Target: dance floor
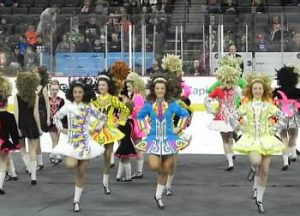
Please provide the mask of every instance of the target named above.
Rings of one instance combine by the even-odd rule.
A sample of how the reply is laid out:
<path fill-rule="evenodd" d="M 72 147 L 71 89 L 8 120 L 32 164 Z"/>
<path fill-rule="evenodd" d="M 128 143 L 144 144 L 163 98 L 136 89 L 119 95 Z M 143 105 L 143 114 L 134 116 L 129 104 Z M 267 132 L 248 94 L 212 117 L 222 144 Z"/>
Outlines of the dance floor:
<path fill-rule="evenodd" d="M 224 155 L 180 155 L 173 187 L 175 195 L 163 198 L 166 208 L 162 210 L 158 209 L 153 198 L 156 189 L 155 180 L 155 174 L 151 172 L 145 167 L 144 178 L 130 183 L 120 183 L 115 181 L 116 167 L 111 170 L 110 186 L 112 191 L 112 195 L 104 195 L 102 185 L 102 158 L 97 158 L 91 161 L 88 171 L 86 186 L 82 195 L 81 206 L 82 211 L 77 215 L 92 216 L 146 216 L 150 215 L 177 216 L 229 216 L 233 215 L 244 216 L 258 215 L 256 206 L 250 196 L 250 184 L 246 178 L 249 168 L 248 158 L 244 156 L 237 156 L 235 163 L 235 168 L 233 172 L 224 172 L 225 160 Z M 72 211 L 72 207 L 74 187 L 74 175 L 72 171 L 65 169 L 63 165 L 53 167 L 48 161 L 48 156 L 44 155 L 45 169 L 38 172 L 38 182 L 37 186 L 31 186 L 29 176 L 24 173 L 24 168 L 21 162 L 19 154 L 15 154 L 15 159 L 19 177 L 17 182 L 5 182 L 4 188 L 7 194 L 0 197 L 0 216 L 63 216 L 76 215 Z M 274 156 L 271 166 L 268 185 L 265 195 L 264 204 L 266 214 L 271 216 L 298 215 L 300 208 L 300 161 L 293 163 L 288 171 L 281 171 L 282 159 L 278 156 Z"/>

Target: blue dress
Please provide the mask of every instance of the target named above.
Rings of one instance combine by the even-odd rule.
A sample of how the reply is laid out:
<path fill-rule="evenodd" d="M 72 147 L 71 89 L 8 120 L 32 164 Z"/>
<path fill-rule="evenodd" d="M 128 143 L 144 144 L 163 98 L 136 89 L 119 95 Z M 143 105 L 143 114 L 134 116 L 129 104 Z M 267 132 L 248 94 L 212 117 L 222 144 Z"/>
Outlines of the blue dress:
<path fill-rule="evenodd" d="M 150 131 L 146 138 L 136 145 L 136 149 L 152 154 L 157 155 L 172 155 L 183 149 L 188 146 L 189 142 L 180 138 L 175 134 L 173 132 L 173 116 L 176 115 L 180 117 L 178 127 L 184 128 L 187 123 L 187 118 L 189 117 L 189 113 L 185 109 L 180 107 L 176 102 L 169 102 L 171 103 L 163 102 L 160 107 L 157 102 L 151 103 L 146 103 L 137 115 L 137 119 L 139 123 L 141 129 L 147 128 L 142 124 L 146 125 L 146 120 L 144 119 L 148 116 L 150 119 Z"/>

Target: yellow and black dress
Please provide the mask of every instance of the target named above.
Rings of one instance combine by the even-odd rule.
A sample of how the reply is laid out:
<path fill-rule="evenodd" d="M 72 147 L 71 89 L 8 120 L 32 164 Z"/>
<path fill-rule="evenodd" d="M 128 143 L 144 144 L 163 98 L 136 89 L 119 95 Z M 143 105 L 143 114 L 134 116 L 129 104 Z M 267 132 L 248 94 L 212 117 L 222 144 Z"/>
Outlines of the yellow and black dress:
<path fill-rule="evenodd" d="M 107 120 L 100 132 L 94 134 L 92 137 L 96 142 L 103 145 L 108 144 L 114 143 L 116 141 L 121 140 L 124 136 L 124 134 L 116 127 L 116 123 L 120 125 L 125 125 L 127 117 L 129 116 L 130 112 L 128 108 L 116 97 L 109 94 L 105 94 L 107 95 L 101 95 L 97 96 L 97 98 L 91 102 L 100 112 L 106 114 L 107 116 Z"/>

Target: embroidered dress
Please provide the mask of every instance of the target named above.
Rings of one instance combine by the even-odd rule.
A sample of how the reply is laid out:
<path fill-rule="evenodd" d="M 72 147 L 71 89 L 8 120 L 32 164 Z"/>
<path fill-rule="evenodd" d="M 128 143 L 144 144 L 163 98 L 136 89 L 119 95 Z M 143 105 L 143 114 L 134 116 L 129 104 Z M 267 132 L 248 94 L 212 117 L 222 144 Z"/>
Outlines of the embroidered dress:
<path fill-rule="evenodd" d="M 92 138 L 98 143 L 103 145 L 104 144 L 110 144 L 123 138 L 124 134 L 114 125 L 117 123 L 120 125 L 124 125 L 128 116 L 130 113 L 129 109 L 116 97 L 108 94 L 104 96 L 103 95 L 99 95 L 95 100 L 91 102 L 94 107 L 99 111 L 107 116 L 107 120 L 100 131 L 93 134 Z"/>
<path fill-rule="evenodd" d="M 81 103 L 79 104 L 73 103 L 64 105 L 55 115 L 53 119 L 54 123 L 58 129 L 63 130 L 62 120 L 66 115 L 68 118 L 68 135 L 61 134 L 58 145 L 53 149 L 53 154 L 61 154 L 80 160 L 85 160 L 93 158 L 103 153 L 104 149 L 91 139 L 89 134 L 90 130 L 95 131 L 93 130 L 99 131 L 103 125 L 106 120 L 106 116 L 98 111 L 93 106 Z"/>
<path fill-rule="evenodd" d="M 139 129 L 137 120 L 136 118 L 138 113 L 144 105 L 145 103 L 145 101 L 142 95 L 138 94 L 134 94 L 132 98 L 133 106 L 133 110 L 131 116 L 133 120 L 134 124 L 133 129 L 133 138 L 140 139 L 142 139 L 144 137 L 144 133 Z"/>
<path fill-rule="evenodd" d="M 147 152 L 147 153 L 157 155 L 169 155 L 176 154 L 180 150 L 184 149 L 188 146 L 189 142 L 180 138 L 173 133 L 173 114 L 177 115 L 181 117 L 178 126 L 182 129 L 186 128 L 187 120 L 189 114 L 186 110 L 180 107 L 176 102 L 172 102 L 168 104 L 167 102 L 154 102 L 154 104 L 146 103 L 137 116 L 139 123 L 139 127 L 144 130 L 147 124 L 145 119 L 148 115 L 150 119 L 150 125 L 151 129 L 147 137 L 142 140 L 141 142 L 136 145 L 136 149 Z"/>
<path fill-rule="evenodd" d="M 49 128 L 49 130 L 53 132 L 57 132 L 57 128 L 55 126 L 53 122 L 53 118 L 54 116 L 60 108 L 64 106 L 65 102 L 63 101 L 65 100 L 59 97 L 53 98 L 49 97 L 50 109 L 50 120 L 51 124 Z"/>
<path fill-rule="evenodd" d="M 284 117 L 281 111 L 277 107 L 272 104 L 268 102 L 264 102 L 259 100 L 254 100 L 240 106 L 240 107 L 237 111 L 237 118 L 240 119 L 240 128 L 243 134 L 241 138 L 236 142 L 234 146 L 234 150 L 243 154 L 248 154 L 254 151 L 259 153 L 263 155 L 271 155 L 278 152 L 282 152 L 284 150 L 284 146 L 281 140 L 275 136 L 276 129 L 278 129 L 284 125 Z M 277 120 L 276 124 L 272 123 L 271 118 L 274 118 L 275 116 Z"/>

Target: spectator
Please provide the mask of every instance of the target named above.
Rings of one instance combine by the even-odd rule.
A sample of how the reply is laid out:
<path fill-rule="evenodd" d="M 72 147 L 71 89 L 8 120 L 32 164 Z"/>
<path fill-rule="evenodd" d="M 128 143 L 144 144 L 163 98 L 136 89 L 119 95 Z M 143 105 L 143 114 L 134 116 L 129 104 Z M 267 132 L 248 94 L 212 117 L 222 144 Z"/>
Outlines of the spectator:
<path fill-rule="evenodd" d="M 25 68 L 26 70 L 30 70 L 35 67 L 38 66 L 38 60 L 36 52 L 34 52 L 34 51 L 29 45 L 26 50 L 26 52 L 24 58 L 24 62 Z"/>
<path fill-rule="evenodd" d="M 262 0 L 252 0 L 252 11 L 255 13 L 260 14 L 265 13 L 264 2 L 263 4 Z"/>
<path fill-rule="evenodd" d="M 97 0 L 95 4 L 96 5 L 95 8 L 95 13 L 105 15 L 109 14 L 108 13 L 108 3 L 106 1 L 102 0 Z"/>
<path fill-rule="evenodd" d="M 300 52 L 300 33 L 295 33 L 295 34 L 292 41 L 290 42 L 289 47 L 289 51 L 292 52 Z"/>
<path fill-rule="evenodd" d="M 12 7 L 10 6 L 17 7 L 18 5 L 18 4 L 17 0 L 0 0 L 0 6 L 1 6 Z"/>
<path fill-rule="evenodd" d="M 225 0 L 225 2 L 222 6 L 222 12 L 225 14 L 236 14 L 237 12 L 236 5 L 233 4 L 232 0 Z"/>
<path fill-rule="evenodd" d="M 28 45 L 27 45 L 25 36 L 20 36 L 19 41 L 17 46 L 18 54 L 17 52 L 17 57 L 18 61 L 22 68 L 23 66 L 24 68 L 24 58 Z"/>
<path fill-rule="evenodd" d="M 107 29 L 109 37 L 108 36 L 108 41 L 112 41 L 111 34 L 114 33 L 118 34 L 120 33 L 119 22 L 119 16 L 112 13 L 110 13 L 108 17 L 107 24 L 106 22 L 107 28 Z"/>
<path fill-rule="evenodd" d="M 27 32 L 25 34 L 27 44 L 33 48 L 33 50 L 36 50 L 37 42 L 38 33 L 35 30 L 34 26 L 32 25 L 31 24 L 28 28 Z"/>
<path fill-rule="evenodd" d="M 114 33 L 113 33 L 111 37 L 112 39 L 111 43 L 110 41 L 109 51 L 114 52 L 120 52 L 121 50 L 121 43 L 118 38 L 118 35 Z"/>
<path fill-rule="evenodd" d="M 55 36 L 56 28 L 56 19 L 58 11 L 58 8 L 54 6 L 50 8 L 47 8 L 41 13 L 40 18 L 39 25 L 38 23 L 37 30 L 38 34 L 41 35 L 42 38 L 45 43 L 47 43 L 51 41 L 51 38 L 54 34 Z"/>
<path fill-rule="evenodd" d="M 96 19 L 95 17 L 91 17 L 90 22 L 90 23 L 88 22 L 86 23 L 85 28 L 85 37 L 86 37 L 92 42 L 96 39 L 100 37 L 101 33 L 100 28 L 101 27 L 97 24 Z"/>
<path fill-rule="evenodd" d="M 193 65 L 190 69 L 189 72 L 189 74 L 195 76 L 199 76 L 200 74 L 199 65 L 200 67 L 199 60 L 194 60 Z"/>
<path fill-rule="evenodd" d="M 102 34 L 100 40 L 96 40 L 94 41 L 93 52 L 104 52 L 105 50 L 105 36 L 103 35 Z"/>
<path fill-rule="evenodd" d="M 146 75 L 151 75 L 161 72 L 161 69 L 159 65 L 157 60 L 154 60 L 151 67 L 147 69 L 146 70 Z"/>
<path fill-rule="evenodd" d="M 209 0 L 207 7 L 207 10 L 209 14 L 218 14 L 222 12 L 220 7 L 218 3 L 217 4 L 217 0 Z"/>
<path fill-rule="evenodd" d="M 82 9 L 81 10 L 82 13 L 88 13 L 90 9 L 91 1 L 92 0 L 84 0 Z"/>
<path fill-rule="evenodd" d="M 69 52 L 70 50 L 70 45 L 68 37 L 65 33 L 62 38 L 62 41 L 59 42 L 56 49 L 56 52 Z"/>
<path fill-rule="evenodd" d="M 4 51 L 0 46 L 0 69 L 2 69 L 3 70 L 7 64 L 7 61 L 6 52 L 4 52 Z"/>
<path fill-rule="evenodd" d="M 257 35 L 256 50 L 258 52 L 268 52 L 269 50 L 269 45 L 266 39 L 265 40 L 265 35 L 262 33 L 261 33 Z"/>
<path fill-rule="evenodd" d="M 132 15 L 137 14 L 139 14 L 140 10 L 140 2 L 137 0 L 131 0 L 129 3 L 127 8 L 128 14 Z"/>
<path fill-rule="evenodd" d="M 0 27 L 0 35 L 9 35 L 10 33 L 10 28 L 8 24 L 7 23 L 6 17 L 5 19 L 4 16 L 1 20 Z"/>
<path fill-rule="evenodd" d="M 129 26 L 132 25 L 127 16 L 128 15 L 122 15 L 121 19 L 120 24 L 121 29 L 123 29 L 123 32 L 127 34 L 128 34 L 129 30 Z"/>
<path fill-rule="evenodd" d="M 240 67 L 243 73 L 244 70 L 244 66 L 243 61 L 241 57 L 241 55 L 237 54 L 236 51 L 236 46 L 233 44 L 229 46 L 229 53 L 228 55 L 234 58 L 240 58 L 241 60 L 241 61 Z"/>

